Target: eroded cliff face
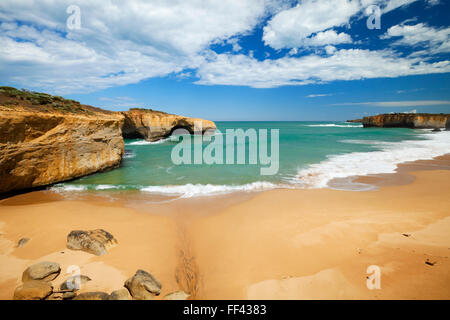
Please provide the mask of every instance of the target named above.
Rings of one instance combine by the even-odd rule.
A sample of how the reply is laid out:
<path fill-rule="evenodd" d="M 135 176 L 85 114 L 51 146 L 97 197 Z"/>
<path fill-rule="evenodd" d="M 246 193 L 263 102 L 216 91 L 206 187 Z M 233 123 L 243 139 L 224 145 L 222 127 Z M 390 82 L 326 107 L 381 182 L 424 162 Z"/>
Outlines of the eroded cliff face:
<path fill-rule="evenodd" d="M 364 127 L 394 127 L 417 128 L 445 128 L 447 123 L 450 118 L 450 114 L 383 114 L 375 116 L 364 117 L 362 121 Z"/>
<path fill-rule="evenodd" d="M 10 110 L 4 107 L 0 107 L 0 193 L 47 185 L 80 177 L 110 168 L 116 167 L 120 164 L 124 150 L 124 144 L 121 129 L 123 122 L 123 116 L 118 114 L 107 114 L 97 113 L 89 115 L 38 112 L 20 109 Z"/>
<path fill-rule="evenodd" d="M 195 122 L 201 122 L 203 132 L 216 127 L 213 121 L 189 118 L 146 109 L 132 109 L 126 112 L 111 112 L 52 95 L 7 87 L 0 87 L 0 193 L 48 185 L 77 178 L 119 166 L 124 152 L 124 144 L 123 137 L 142 138 L 154 141 L 167 137 L 177 128 L 184 128 L 193 134 Z"/>
<path fill-rule="evenodd" d="M 124 138 L 141 138 L 151 141 L 155 141 L 170 136 L 174 130 L 180 128 L 185 129 L 191 133 L 194 133 L 195 129 L 195 122 L 201 124 L 201 129 L 203 133 L 208 130 L 215 130 L 216 126 L 214 122 L 207 120 L 195 118 L 191 118 L 145 109 L 130 109 L 130 111 L 122 112 L 125 118 L 122 130 Z"/>

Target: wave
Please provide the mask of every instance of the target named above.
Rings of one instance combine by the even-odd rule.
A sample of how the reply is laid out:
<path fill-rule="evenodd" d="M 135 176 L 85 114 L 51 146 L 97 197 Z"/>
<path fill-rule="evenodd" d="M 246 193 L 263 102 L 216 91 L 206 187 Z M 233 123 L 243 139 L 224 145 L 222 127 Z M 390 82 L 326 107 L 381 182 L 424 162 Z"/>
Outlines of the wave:
<path fill-rule="evenodd" d="M 448 153 L 450 149 L 450 132 L 441 132 L 439 133 L 426 133 L 421 135 L 427 139 L 421 140 L 407 140 L 400 142 L 386 142 L 381 146 L 382 150 L 367 152 L 355 152 L 346 154 L 330 156 L 326 160 L 299 170 L 295 178 L 289 182 L 293 183 L 305 188 L 325 188 L 332 179 L 339 178 L 344 178 L 359 175 L 366 175 L 388 173 L 394 173 L 400 163 L 419 160 L 429 160 L 441 155 Z"/>
<path fill-rule="evenodd" d="M 347 139 L 343 140 L 339 140 L 339 142 L 343 143 L 356 144 L 377 145 L 382 145 L 386 146 L 391 144 L 395 144 L 396 142 L 379 141 L 375 140 L 360 140 Z"/>
<path fill-rule="evenodd" d="M 149 145 L 160 144 L 165 142 L 170 141 L 170 138 L 166 138 L 168 139 L 161 139 L 157 141 L 153 141 L 141 140 L 128 143 L 125 144 L 125 146 L 129 146 L 144 145 Z"/>
<path fill-rule="evenodd" d="M 220 185 L 206 184 L 162 185 L 153 186 L 143 185 L 87 184 L 67 184 L 63 183 L 55 185 L 51 189 L 58 192 L 113 191 L 132 190 L 181 198 L 187 198 L 217 195 L 235 192 L 244 192 L 261 191 L 280 188 L 319 188 L 334 187 L 328 183 L 335 178 L 350 178 L 356 176 L 387 173 L 394 173 L 400 163 L 411 161 L 431 159 L 450 152 L 450 132 L 445 131 L 436 133 L 427 132 L 419 135 L 425 139 L 417 140 L 408 140 L 397 142 L 387 142 L 371 140 L 342 140 L 340 142 L 362 144 L 375 144 L 378 150 L 366 152 L 358 152 L 336 155 L 331 155 L 324 161 L 301 168 L 291 175 L 283 177 L 280 182 L 259 181 L 241 185 Z M 171 168 L 160 167 L 161 170 L 165 170 L 170 173 Z M 363 190 L 363 186 L 358 186 L 357 190 Z M 176 179 L 183 180 L 185 176 L 181 176 Z"/>
<path fill-rule="evenodd" d="M 354 125 L 346 124 L 348 125 L 332 124 L 314 124 L 312 125 L 307 125 L 305 126 L 312 127 L 338 127 L 355 128 L 361 128 L 364 126 L 362 125 Z"/>
<path fill-rule="evenodd" d="M 59 192 L 60 191 L 83 191 L 88 190 L 88 186 L 84 185 L 72 185 L 58 184 L 51 187 L 50 190 Z"/>
<path fill-rule="evenodd" d="M 124 156 L 123 157 L 124 159 L 135 158 L 136 156 L 136 155 L 133 151 L 129 150 L 125 150 Z"/>
<path fill-rule="evenodd" d="M 104 184 L 98 185 L 83 185 L 57 184 L 50 189 L 57 192 L 92 191 L 109 191 L 132 190 L 140 190 L 140 191 L 154 194 L 172 196 L 180 196 L 180 198 L 187 198 L 201 196 L 208 196 L 225 194 L 237 191 L 243 191 L 247 192 L 260 191 L 278 188 L 283 186 L 274 184 L 269 182 L 260 181 L 242 185 L 232 185 L 192 184 L 178 185 L 160 186 L 116 185 L 108 185 Z"/>
<path fill-rule="evenodd" d="M 224 194 L 230 193 L 238 191 L 252 192 L 257 191 L 262 191 L 282 187 L 272 183 L 260 181 L 261 182 L 255 182 L 243 185 L 219 185 L 205 184 L 207 185 L 197 184 L 176 185 L 168 186 L 150 186 L 142 188 L 141 191 L 148 192 L 156 194 L 169 195 L 178 195 L 182 198 L 187 198 L 203 196 L 208 196 Z"/>

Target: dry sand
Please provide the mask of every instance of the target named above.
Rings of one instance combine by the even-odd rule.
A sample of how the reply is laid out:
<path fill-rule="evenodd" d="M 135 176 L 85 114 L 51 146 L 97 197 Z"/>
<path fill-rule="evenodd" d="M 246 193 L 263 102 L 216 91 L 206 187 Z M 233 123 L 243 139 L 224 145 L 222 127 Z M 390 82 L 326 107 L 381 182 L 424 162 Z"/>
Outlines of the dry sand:
<path fill-rule="evenodd" d="M 446 156 L 433 161 L 400 167 L 400 174 L 390 176 L 358 178 L 365 183 L 378 183 L 379 190 L 359 192 L 326 189 L 314 190 L 274 190 L 252 195 L 246 194 L 175 201 L 158 205 L 142 201 L 110 201 L 94 197 L 76 201 L 70 200 L 47 191 L 39 191 L 17 196 L 0 201 L 0 299 L 11 299 L 15 288 L 19 285 L 23 269 L 38 261 L 54 261 L 61 264 L 62 273 L 54 282 L 55 286 L 67 277 L 66 272 L 68 265 L 79 265 L 82 273 L 93 279 L 82 287 L 82 291 L 111 291 L 121 288 L 125 280 L 140 268 L 151 273 L 163 283 L 162 295 L 182 289 L 192 293 L 193 298 L 202 299 L 450 299 L 450 170 L 450 157 Z M 112 233 L 120 243 L 103 256 L 98 257 L 84 252 L 68 250 L 65 246 L 66 236 L 73 229 L 88 230 L 102 228 Z M 369 290 L 366 285 L 367 267 L 377 265 L 381 271 L 381 290 Z M 17 241 L 23 237 L 32 238 L 23 248 L 16 248 Z"/>

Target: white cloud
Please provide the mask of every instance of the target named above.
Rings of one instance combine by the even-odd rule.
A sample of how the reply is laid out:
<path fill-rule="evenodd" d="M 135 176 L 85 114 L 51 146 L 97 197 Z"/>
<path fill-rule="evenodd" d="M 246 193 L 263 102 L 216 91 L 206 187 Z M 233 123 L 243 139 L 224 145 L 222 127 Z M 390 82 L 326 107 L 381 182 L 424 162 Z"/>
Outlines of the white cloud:
<path fill-rule="evenodd" d="M 396 9 L 400 7 L 406 6 L 412 3 L 418 1 L 416 0 L 389 0 L 391 1 L 386 1 L 385 0 L 386 4 L 382 10 L 382 13 L 386 13 Z"/>
<path fill-rule="evenodd" d="M 410 4 L 417 0 L 303 0 L 295 7 L 288 7 L 290 0 L 229 0 L 225 1 L 207 0 L 130 0 L 126 1 L 50 0 L 41 1 L 21 0 L 1 0 L 0 5 L 0 80 L 17 86 L 42 89 L 49 92 L 68 93 L 91 91 L 138 82 L 144 79 L 176 73 L 179 79 L 196 75 L 200 84 L 244 85 L 254 87 L 271 87 L 379 77 L 396 77 L 406 75 L 449 72 L 449 61 L 427 63 L 425 58 L 419 59 L 414 56 L 440 52 L 449 52 L 448 29 L 434 29 L 422 24 L 412 33 L 404 24 L 389 29 L 385 38 L 402 37 L 395 43 L 411 46 L 425 42 L 430 48 L 404 59 L 391 50 L 372 51 L 355 49 L 339 50 L 335 46 L 353 41 L 348 32 L 338 32 L 333 28 L 347 25 L 353 17 L 361 18 L 366 7 L 372 4 L 379 4 L 384 12 Z M 281 58 L 260 61 L 253 57 L 252 49 L 247 55 L 236 53 L 244 51 L 240 39 L 253 31 L 268 16 L 272 16 L 263 30 L 263 42 L 275 49 L 290 48 L 290 53 Z M 81 6 L 81 30 L 66 30 L 67 7 L 73 4 Z M 230 44 L 232 48 L 229 53 L 217 54 L 209 49 L 212 44 Z M 293 57 L 301 52 L 301 47 L 314 47 L 315 54 Z M 255 52 L 256 57 L 261 56 L 260 52 Z M 431 4 L 437 1 L 427 0 Z"/>
<path fill-rule="evenodd" d="M 334 54 L 332 53 L 336 52 L 337 48 L 331 45 L 327 45 L 325 48 L 326 53 L 329 55 Z"/>
<path fill-rule="evenodd" d="M 373 102 L 366 102 L 348 103 L 344 103 L 334 104 L 332 105 L 339 106 L 357 105 L 359 106 L 364 105 L 368 106 L 385 107 L 408 107 L 425 106 L 448 105 L 450 105 L 450 100 L 413 100 L 411 101 L 395 101 Z"/>
<path fill-rule="evenodd" d="M 1 0 L 0 5 L 0 18 L 2 22 L 0 34 L 0 63 L 8 66 L 8 70 L 0 70 L 0 76 L 3 81 L 17 82 L 24 86 L 33 87 L 37 84 L 42 88 L 50 91 L 71 92 L 100 89 L 112 86 L 134 83 L 146 78 L 166 75 L 172 72 L 179 72 L 186 68 L 196 68 L 204 59 L 199 53 L 212 43 L 251 31 L 266 14 L 280 9 L 280 5 L 274 0 L 183 1 L 179 0 L 159 0 L 149 1 L 139 0 L 119 1 L 57 0 L 37 1 Z M 74 4 L 81 8 L 81 30 L 66 31 L 67 7 Z M 14 21 L 20 21 L 26 25 L 17 25 Z"/>
<path fill-rule="evenodd" d="M 335 32 L 337 31 L 331 30 L 326 30 L 328 31 L 320 32 L 316 34 L 310 38 L 306 38 L 304 41 L 304 45 L 309 46 L 315 46 L 334 45 L 346 43 L 351 43 L 352 41 L 351 37 L 347 34 L 342 32 L 340 33 Z"/>
<path fill-rule="evenodd" d="M 450 72 L 450 61 L 427 63 L 415 58 L 402 58 L 390 50 L 375 51 L 356 49 L 341 49 L 333 54 L 325 57 L 314 54 L 300 57 L 285 57 L 274 60 L 268 60 L 260 61 L 244 55 L 219 54 L 211 53 L 207 61 L 200 66 L 197 72 L 200 79 L 197 83 L 212 85 L 234 85 L 249 86 L 257 88 L 266 88 L 287 85 L 300 85 L 338 80 L 356 80 L 370 78 L 389 78 L 410 75 Z"/>
<path fill-rule="evenodd" d="M 423 23 L 421 23 L 414 25 L 408 25 L 402 24 L 394 26 L 388 29 L 387 33 L 381 38 L 388 39 L 395 37 L 402 37 L 393 43 L 393 45 L 398 45 L 411 46 L 422 45 L 427 47 L 430 51 L 420 51 L 415 53 L 415 55 L 422 54 L 430 54 L 446 52 L 450 52 L 450 27 L 438 29 L 436 28 L 430 27 Z"/>
<path fill-rule="evenodd" d="M 312 94 L 305 96 L 308 98 L 313 98 L 322 97 L 331 96 L 334 94 Z"/>
<path fill-rule="evenodd" d="M 321 34 L 320 32 L 331 28 L 344 26 L 349 24 L 352 17 L 360 18 L 364 15 L 363 11 L 372 5 L 376 5 L 380 7 L 382 13 L 387 13 L 400 7 L 404 7 L 418 0 L 303 0 L 294 7 L 284 10 L 273 16 L 264 29 L 263 40 L 265 44 L 275 49 L 292 48 L 300 47 L 306 45 L 321 45 L 345 43 L 351 43 L 351 38 L 343 32 L 337 37 L 337 33 L 331 29 Z M 315 34 L 322 39 L 315 44 L 308 44 L 308 37 Z"/>
<path fill-rule="evenodd" d="M 282 11 L 275 15 L 264 28 L 263 41 L 274 49 L 291 48 L 299 47 L 303 45 L 305 38 L 315 33 L 337 26 L 341 26 L 347 24 L 350 18 L 362 9 L 358 0 L 305 0 L 296 6 L 290 9 Z"/>

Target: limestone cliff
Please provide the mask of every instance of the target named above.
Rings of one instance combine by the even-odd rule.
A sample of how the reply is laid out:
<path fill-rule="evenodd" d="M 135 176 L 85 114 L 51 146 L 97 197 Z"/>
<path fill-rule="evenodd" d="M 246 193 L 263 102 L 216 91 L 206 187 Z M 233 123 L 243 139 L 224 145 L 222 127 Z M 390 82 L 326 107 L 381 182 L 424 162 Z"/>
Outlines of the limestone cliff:
<path fill-rule="evenodd" d="M 382 114 L 374 116 L 364 117 L 362 121 L 364 127 L 394 127 L 417 128 L 445 128 L 447 122 L 450 118 L 449 114 L 397 114 Z"/>
<path fill-rule="evenodd" d="M 0 108 L 0 193 L 46 185 L 83 176 L 114 167 L 120 164 L 124 150 L 124 143 L 121 134 L 121 129 L 123 118 L 116 115 L 98 115 L 92 116 L 53 114 L 48 114 L 40 112 L 16 111 L 7 111 Z"/>
<path fill-rule="evenodd" d="M 15 89 L 10 87 L 0 87 L 0 193 L 43 186 L 76 178 L 119 166 L 124 152 L 124 144 L 122 132 L 124 128 L 124 136 L 157 140 L 170 135 L 175 128 L 184 128 L 193 133 L 194 121 L 202 121 L 203 131 L 216 128 L 212 121 L 188 118 L 144 109 L 133 109 L 127 112 L 112 112 L 81 104 L 79 102 L 48 94 Z"/>
<path fill-rule="evenodd" d="M 193 134 L 195 130 L 194 126 L 197 121 L 201 126 L 202 133 L 209 129 L 216 129 L 215 123 L 211 121 L 195 118 L 190 118 L 147 109 L 130 109 L 130 111 L 122 112 L 125 118 L 122 130 L 125 138 L 142 138 L 151 141 L 155 141 L 170 136 L 175 129 L 181 128 L 185 129 Z"/>

